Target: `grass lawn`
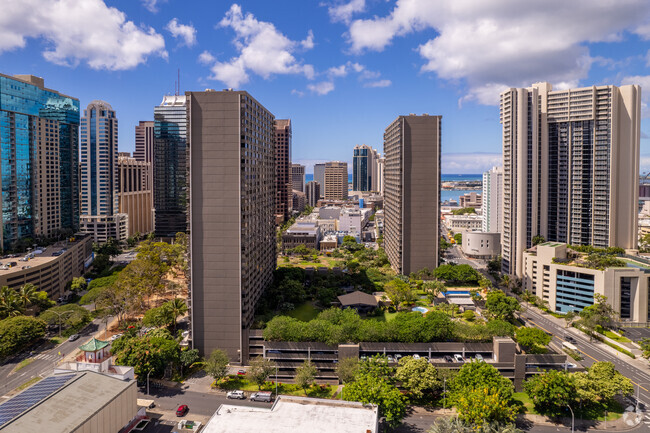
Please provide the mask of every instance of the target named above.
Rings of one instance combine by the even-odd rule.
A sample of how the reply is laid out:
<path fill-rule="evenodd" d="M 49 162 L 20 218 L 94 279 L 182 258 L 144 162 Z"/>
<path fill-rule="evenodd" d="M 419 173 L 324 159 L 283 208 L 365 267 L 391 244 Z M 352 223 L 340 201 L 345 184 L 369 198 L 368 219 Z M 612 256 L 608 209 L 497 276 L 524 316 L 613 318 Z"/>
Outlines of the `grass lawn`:
<path fill-rule="evenodd" d="M 605 421 L 605 413 L 607 413 L 607 421 L 612 421 L 618 419 L 622 416 L 624 409 L 617 401 L 609 405 L 606 411 L 602 408 L 587 410 L 580 412 L 576 412 L 576 418 L 591 419 L 601 421 Z M 518 392 L 513 394 L 513 402 L 521 407 L 520 413 L 539 414 L 535 411 L 533 403 L 529 396 L 524 392 Z"/>
<path fill-rule="evenodd" d="M 306 390 L 306 391 L 294 384 L 287 384 L 278 382 L 277 390 L 278 394 L 287 395 L 304 396 L 320 398 L 332 398 L 336 392 L 336 388 L 329 385 L 314 385 Z M 255 392 L 260 390 L 257 384 L 250 382 L 242 376 L 229 376 L 220 383 L 219 388 L 223 390 L 241 390 L 249 392 Z M 261 387 L 261 391 L 270 391 L 275 392 L 276 386 L 274 380 L 266 383 Z"/>
<path fill-rule="evenodd" d="M 16 372 L 27 366 L 32 363 L 35 359 L 33 358 L 29 358 L 22 360 L 13 370 L 13 372 Z"/>
<path fill-rule="evenodd" d="M 397 312 L 391 313 L 387 311 L 384 311 L 383 315 L 370 317 L 366 317 L 367 320 L 374 320 L 382 322 L 388 322 L 394 319 L 397 314 Z"/>
<path fill-rule="evenodd" d="M 631 342 L 631 340 L 623 336 L 621 336 L 607 329 L 602 328 L 598 328 L 597 331 L 601 334 L 617 342 L 622 343 L 627 343 Z"/>
<path fill-rule="evenodd" d="M 514 393 L 512 398 L 514 402 L 522 407 L 520 413 L 538 414 L 537 413 L 534 408 L 533 402 L 525 392 L 518 392 Z"/>
<path fill-rule="evenodd" d="M 289 316 L 305 322 L 307 322 L 313 319 L 317 316 L 320 311 L 314 307 L 311 303 L 305 301 L 305 303 L 290 311 L 285 314 Z"/>
<path fill-rule="evenodd" d="M 50 338 L 50 342 L 56 345 L 58 345 L 65 341 L 66 339 L 63 337 L 57 337 L 59 336 Z"/>

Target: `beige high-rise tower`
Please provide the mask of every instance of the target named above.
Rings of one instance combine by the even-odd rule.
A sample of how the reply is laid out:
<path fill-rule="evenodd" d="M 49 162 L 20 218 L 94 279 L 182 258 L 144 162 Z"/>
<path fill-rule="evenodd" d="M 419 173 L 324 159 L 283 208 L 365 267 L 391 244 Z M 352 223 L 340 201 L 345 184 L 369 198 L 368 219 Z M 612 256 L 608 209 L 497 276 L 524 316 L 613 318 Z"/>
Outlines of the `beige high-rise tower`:
<path fill-rule="evenodd" d="M 248 360 L 248 331 L 253 322 L 255 307 L 263 292 L 271 284 L 276 262 L 275 200 L 276 176 L 274 130 L 274 116 L 245 91 L 207 91 L 203 92 L 187 92 L 188 130 L 190 153 L 190 235 L 192 335 L 193 345 L 205 356 L 215 349 L 225 350 L 233 361 Z"/>
<path fill-rule="evenodd" d="M 347 162 L 333 161 L 325 163 L 324 180 L 324 191 L 323 195 L 326 200 L 347 200 L 348 196 L 348 169 Z"/>
<path fill-rule="evenodd" d="M 522 276 L 522 253 L 532 246 L 533 237 L 539 235 L 550 241 L 599 247 L 637 248 L 638 175 L 639 171 L 641 89 L 638 85 L 616 86 L 612 85 L 553 91 L 550 83 L 537 83 L 529 88 L 512 88 L 502 93 L 500 106 L 503 137 L 504 177 L 502 252 L 502 268 L 505 273 Z"/>
<path fill-rule="evenodd" d="M 385 159 L 384 180 L 384 204 L 385 216 L 384 247 L 392 267 L 395 271 L 405 275 L 427 268 L 431 270 L 437 268 L 439 255 L 440 205 L 441 116 L 411 115 L 399 117 L 386 128 L 384 135 L 384 155 Z"/>

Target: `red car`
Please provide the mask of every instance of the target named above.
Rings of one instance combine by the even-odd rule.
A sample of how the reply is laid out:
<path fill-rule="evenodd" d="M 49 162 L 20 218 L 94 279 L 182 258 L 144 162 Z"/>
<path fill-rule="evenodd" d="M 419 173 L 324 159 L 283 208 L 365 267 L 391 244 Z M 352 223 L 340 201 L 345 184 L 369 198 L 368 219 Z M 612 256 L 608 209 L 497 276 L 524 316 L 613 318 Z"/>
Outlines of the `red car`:
<path fill-rule="evenodd" d="M 182 417 L 183 416 L 189 412 L 189 407 L 186 405 L 183 405 L 179 406 L 176 412 L 176 416 L 178 417 Z"/>
<path fill-rule="evenodd" d="M 239 371 L 238 369 L 237 375 L 241 376 L 246 375 L 246 370 L 242 369 L 240 369 Z"/>

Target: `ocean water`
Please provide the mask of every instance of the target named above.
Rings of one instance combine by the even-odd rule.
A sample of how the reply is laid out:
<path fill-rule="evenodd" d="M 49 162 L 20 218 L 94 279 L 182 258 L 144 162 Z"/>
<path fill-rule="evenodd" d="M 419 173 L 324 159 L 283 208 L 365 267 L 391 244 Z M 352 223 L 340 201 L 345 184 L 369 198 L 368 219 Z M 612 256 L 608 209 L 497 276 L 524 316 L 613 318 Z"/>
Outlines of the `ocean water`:
<path fill-rule="evenodd" d="M 441 174 L 441 182 L 450 181 L 482 181 L 482 174 Z M 441 198 L 441 202 L 452 199 L 458 201 L 459 197 L 460 196 L 470 192 L 474 192 L 481 194 L 482 190 L 440 190 Z M 305 182 L 313 181 L 313 173 L 309 173 L 305 175 Z M 352 174 L 348 173 L 348 182 L 352 184 Z"/>
<path fill-rule="evenodd" d="M 445 182 L 446 181 L 482 181 L 482 174 L 441 174 L 441 181 Z M 307 173 L 305 176 L 306 182 L 313 181 L 313 173 Z M 352 175 L 350 172 L 348 175 L 348 182 L 352 182 Z"/>

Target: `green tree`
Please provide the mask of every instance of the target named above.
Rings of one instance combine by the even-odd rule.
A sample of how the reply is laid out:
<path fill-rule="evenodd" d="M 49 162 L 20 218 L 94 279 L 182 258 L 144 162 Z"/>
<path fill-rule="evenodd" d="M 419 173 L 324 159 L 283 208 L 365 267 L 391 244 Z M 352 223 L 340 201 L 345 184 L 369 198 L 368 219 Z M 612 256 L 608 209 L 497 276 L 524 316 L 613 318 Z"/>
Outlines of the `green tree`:
<path fill-rule="evenodd" d="M 157 337 L 146 336 L 127 339 L 127 343 L 121 346 L 121 350 L 112 349 L 117 365 L 126 365 L 133 366 L 135 374 L 139 376 L 146 376 L 149 372 L 154 377 L 162 377 L 166 368 L 171 367 L 178 364 L 180 360 L 180 346 L 178 342 L 173 339 Z"/>
<path fill-rule="evenodd" d="M 462 233 L 455 233 L 453 237 L 457 244 L 461 245 L 462 243 Z"/>
<path fill-rule="evenodd" d="M 617 313 L 612 306 L 608 304 L 606 295 L 594 294 L 594 304 L 583 309 L 580 313 L 580 319 L 579 324 L 586 329 L 588 333 L 592 336 L 598 326 L 606 327 L 610 325 L 612 321 L 616 318 Z"/>
<path fill-rule="evenodd" d="M 19 288 L 17 292 L 18 300 L 20 304 L 23 311 L 28 307 L 34 304 L 38 298 L 38 289 L 34 284 L 28 283 Z"/>
<path fill-rule="evenodd" d="M 17 353 L 32 343 L 41 338 L 45 335 L 45 322 L 39 319 L 28 316 L 16 316 L 0 320 L 0 359 Z"/>
<path fill-rule="evenodd" d="M 204 366 L 204 371 L 210 376 L 215 379 L 217 383 L 227 375 L 230 361 L 228 356 L 224 350 L 218 349 L 214 349 L 206 360 Z"/>
<path fill-rule="evenodd" d="M 501 256 L 498 256 L 498 257 L 489 261 L 488 260 L 487 268 L 489 273 L 492 274 L 496 274 L 501 271 L 501 264 L 502 260 Z"/>
<path fill-rule="evenodd" d="M 93 247 L 95 253 L 105 255 L 112 257 L 116 256 L 122 253 L 121 249 L 118 242 L 114 239 L 111 238 L 106 242 L 102 244 L 94 244 Z"/>
<path fill-rule="evenodd" d="M 484 290 L 488 289 L 492 287 L 492 283 L 491 282 L 488 278 L 482 277 L 481 276 L 478 283 L 480 288 Z"/>
<path fill-rule="evenodd" d="M 533 246 L 544 243 L 545 242 L 545 238 L 544 237 L 540 235 L 537 235 L 532 238 L 532 242 Z"/>
<path fill-rule="evenodd" d="M 465 394 L 469 391 L 489 389 L 492 394 L 496 393 L 507 402 L 511 398 L 513 390 L 512 382 L 508 379 L 503 377 L 496 368 L 489 364 L 483 362 L 473 361 L 464 364 L 451 382 L 447 384 L 452 401 L 457 402 Z"/>
<path fill-rule="evenodd" d="M 548 345 L 551 340 L 551 336 L 542 330 L 537 328 L 527 327 L 522 327 L 516 330 L 515 337 L 516 341 L 521 345 L 529 349 L 534 353 L 536 352 L 535 348 L 544 346 Z"/>
<path fill-rule="evenodd" d="M 71 283 L 70 289 L 74 292 L 80 292 L 86 289 L 87 285 L 86 279 L 82 276 L 76 278 L 74 278 Z"/>
<path fill-rule="evenodd" d="M 520 310 L 521 308 L 516 298 L 506 296 L 506 294 L 499 290 L 489 292 L 486 298 L 486 309 L 489 316 L 496 319 L 503 320 L 514 320 L 514 313 Z"/>
<path fill-rule="evenodd" d="M 307 388 L 311 387 L 315 381 L 318 372 L 316 368 L 310 360 L 305 360 L 303 364 L 296 369 L 295 382 L 298 386 L 302 388 L 306 395 Z"/>
<path fill-rule="evenodd" d="M 412 288 L 409 284 L 397 278 L 395 278 L 389 282 L 384 285 L 384 290 L 387 296 L 396 307 L 400 305 L 403 302 L 407 302 L 412 301 L 414 297 Z"/>
<path fill-rule="evenodd" d="M 409 391 L 415 398 L 421 398 L 426 394 L 431 394 L 441 386 L 441 382 L 438 378 L 437 369 L 424 358 L 414 359 L 411 355 L 400 359 L 395 375 L 395 379 L 401 383 L 402 387 Z"/>
<path fill-rule="evenodd" d="M 614 365 L 609 362 L 596 362 L 585 372 L 579 372 L 574 374 L 574 378 L 578 397 L 584 403 L 606 407 L 618 396 L 625 397 L 631 395 L 633 391 L 633 384 L 629 379 L 616 370 Z"/>
<path fill-rule="evenodd" d="M 186 314 L 188 310 L 188 308 L 184 300 L 179 298 L 175 298 L 165 303 L 164 305 L 169 312 L 171 319 L 171 326 L 174 331 L 176 327 L 177 318 Z"/>
<path fill-rule="evenodd" d="M 58 325 L 59 327 L 72 328 L 76 330 L 91 322 L 90 312 L 86 309 L 76 304 L 67 304 L 53 307 L 40 314 L 39 318 L 51 326 Z"/>
<path fill-rule="evenodd" d="M 265 358 L 258 357 L 251 361 L 250 367 L 248 371 L 249 379 L 254 383 L 258 385 L 258 389 L 261 389 L 261 387 L 267 380 L 276 370 L 276 364 L 272 361 Z"/>
<path fill-rule="evenodd" d="M 640 341 L 640 345 L 643 352 L 643 357 L 647 358 L 650 357 L 650 338 L 645 338 Z"/>
<path fill-rule="evenodd" d="M 166 305 L 162 305 L 162 306 L 150 309 L 146 311 L 143 317 L 142 321 L 142 325 L 149 327 L 151 326 L 156 327 L 160 327 L 169 325 L 172 321 L 172 314 L 170 310 Z"/>
<path fill-rule="evenodd" d="M 526 392 L 532 400 L 536 411 L 542 414 L 554 416 L 562 415 L 566 410 L 567 405 L 573 403 L 577 395 L 576 386 L 573 376 L 563 371 L 551 370 L 541 374 L 535 375 L 523 383 Z"/>
<path fill-rule="evenodd" d="M 566 327 L 568 328 L 575 319 L 577 315 L 574 310 L 570 310 L 564 315 L 563 319 L 564 319 L 566 323 Z"/>
<path fill-rule="evenodd" d="M 500 283 L 506 290 L 510 290 L 511 286 L 511 279 L 510 275 L 506 274 L 505 274 L 503 275 L 502 275 Z"/>
<path fill-rule="evenodd" d="M 370 374 L 360 374 L 355 381 L 345 386 L 343 393 L 344 399 L 350 401 L 356 401 L 364 403 L 369 403 L 378 405 L 380 416 L 385 417 L 388 425 L 392 428 L 398 426 L 406 415 L 406 403 L 405 398 L 398 389 L 386 381 Z"/>
<path fill-rule="evenodd" d="M 2 286 L 0 289 L 0 320 L 9 317 L 14 317 L 23 314 L 24 310 L 23 309 L 20 300 L 16 291 L 12 289 L 7 286 Z"/>
<path fill-rule="evenodd" d="M 509 322 L 501 320 L 491 320 L 487 323 L 486 327 L 492 336 L 514 336 L 515 331 L 516 327 Z"/>
<path fill-rule="evenodd" d="M 336 368 L 337 375 L 342 383 L 346 384 L 354 381 L 356 375 L 359 369 L 359 362 L 358 358 L 354 357 L 343 358 L 337 365 Z"/>
<path fill-rule="evenodd" d="M 460 419 L 474 426 L 481 426 L 486 423 L 494 422 L 499 423 L 510 423 L 514 421 L 516 416 L 517 411 L 516 407 L 510 404 L 510 396 L 501 395 L 499 390 L 492 388 L 480 388 L 468 390 L 458 397 L 456 404 Z"/>
<path fill-rule="evenodd" d="M 198 349 L 188 349 L 186 350 L 182 350 L 180 354 L 180 361 L 182 366 L 186 367 L 190 367 L 201 359 Z"/>
<path fill-rule="evenodd" d="M 394 383 L 394 375 L 395 369 L 388 365 L 387 357 L 383 355 L 376 355 L 361 361 L 359 364 L 358 376 L 370 376 L 384 380 L 389 383 Z"/>
<path fill-rule="evenodd" d="M 191 367 L 194 363 L 198 362 L 201 358 L 198 349 L 188 349 L 184 350 L 181 350 L 179 359 L 181 368 L 181 376 L 183 373 L 183 369 Z"/>
<path fill-rule="evenodd" d="M 424 282 L 423 286 L 423 290 L 425 291 L 429 303 L 433 304 L 438 295 L 445 290 L 445 286 L 443 282 L 436 279 Z"/>

